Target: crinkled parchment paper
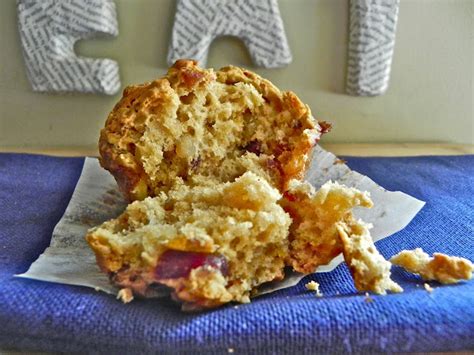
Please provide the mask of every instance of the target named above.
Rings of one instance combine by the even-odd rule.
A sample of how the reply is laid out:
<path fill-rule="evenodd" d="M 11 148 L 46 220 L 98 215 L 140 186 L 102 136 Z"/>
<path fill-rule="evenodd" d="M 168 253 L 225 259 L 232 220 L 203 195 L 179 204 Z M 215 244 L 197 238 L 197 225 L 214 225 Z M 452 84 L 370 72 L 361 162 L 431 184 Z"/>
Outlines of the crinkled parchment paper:
<path fill-rule="evenodd" d="M 123 199 L 112 176 L 99 166 L 97 158 L 86 158 L 81 176 L 65 213 L 54 229 L 50 246 L 45 251 L 30 267 L 27 272 L 16 276 L 20 277 L 66 284 L 85 286 L 115 294 L 118 289 L 109 284 L 108 277 L 97 268 L 94 254 L 87 244 L 84 237 L 88 229 L 117 216 L 125 209 L 126 203 Z M 370 192 L 374 205 L 372 209 L 358 208 L 354 210 L 355 216 L 374 225 L 371 233 L 375 241 L 385 238 L 404 228 L 413 218 L 425 203 L 404 193 L 387 191 L 369 178 L 350 169 L 334 155 L 316 146 L 311 166 L 306 179 L 318 188 L 328 180 L 337 181 L 348 186 Z M 262 289 L 261 294 L 270 292 L 297 284 L 305 275 L 290 273 L 283 281 L 272 283 Z M 329 264 L 319 268 L 317 272 L 327 272 L 333 270 L 343 259 L 339 256 Z"/>

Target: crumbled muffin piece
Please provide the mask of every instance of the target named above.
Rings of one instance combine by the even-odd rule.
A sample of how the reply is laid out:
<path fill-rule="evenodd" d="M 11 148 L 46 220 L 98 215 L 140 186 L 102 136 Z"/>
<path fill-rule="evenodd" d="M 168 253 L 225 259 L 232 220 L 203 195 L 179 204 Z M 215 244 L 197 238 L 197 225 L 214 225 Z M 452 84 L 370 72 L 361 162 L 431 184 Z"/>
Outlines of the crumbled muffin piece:
<path fill-rule="evenodd" d="M 302 179 L 309 162 L 311 150 L 322 134 L 329 130 L 330 126 L 326 121 L 318 123 L 313 117 L 308 106 L 302 103 L 294 93 L 281 91 L 268 81 L 247 70 L 231 66 L 216 71 L 200 68 L 193 60 L 179 60 L 169 70 L 165 77 L 145 84 L 127 87 L 122 98 L 112 110 L 100 135 L 99 146 L 101 165 L 114 175 L 120 188 L 129 200 L 141 200 L 148 196 L 156 196 L 180 183 L 189 185 L 218 183 L 232 181 L 247 171 L 252 171 L 268 180 L 283 192 L 291 179 Z"/>
<path fill-rule="evenodd" d="M 313 291 L 315 292 L 317 297 L 322 297 L 323 295 L 319 288 L 320 286 L 320 284 L 314 281 L 309 281 L 305 286 L 307 290 Z"/>
<path fill-rule="evenodd" d="M 342 251 L 342 245 L 335 226 L 337 222 L 349 220 L 352 218 L 351 209 L 356 206 L 371 207 L 372 203 L 368 193 L 333 182 L 327 182 L 316 192 L 313 186 L 306 182 L 301 182 L 294 180 L 289 183 L 289 189 L 280 202 L 284 209 L 289 213 L 293 220 L 290 230 L 290 245 L 288 262 L 296 271 L 304 273 L 313 273 L 318 266 L 327 264 Z"/>
<path fill-rule="evenodd" d="M 368 292 L 366 292 L 365 295 L 364 300 L 366 303 L 370 303 L 374 302 L 374 299 L 371 297 L 370 296 Z"/>
<path fill-rule="evenodd" d="M 231 183 L 223 183 L 212 187 L 202 186 L 192 187 L 181 185 L 170 191 L 130 204 L 122 215 L 90 230 L 85 238 L 96 254 L 97 261 L 102 270 L 109 274 L 111 281 L 119 287 L 132 290 L 135 295 L 147 297 L 152 296 L 156 285 L 165 285 L 174 289 L 174 296 L 184 303 L 184 309 L 212 307 L 231 301 L 248 302 L 252 289 L 265 282 L 282 279 L 288 247 L 288 231 L 291 219 L 277 202 L 282 197 L 266 180 L 248 172 Z"/>
<path fill-rule="evenodd" d="M 423 283 L 425 284 L 423 285 L 425 289 L 427 292 L 431 293 L 435 290 L 427 283 Z"/>
<path fill-rule="evenodd" d="M 391 264 L 378 252 L 370 235 L 369 230 L 370 226 L 360 221 L 353 220 L 348 223 L 339 222 L 336 227 L 343 246 L 343 252 L 344 258 L 351 271 L 356 289 L 360 291 L 370 291 L 379 294 L 385 295 L 387 291 L 396 292 L 403 292 L 402 288 L 390 278 L 391 272 L 390 273 Z"/>
<path fill-rule="evenodd" d="M 133 295 L 133 291 L 129 288 L 121 288 L 117 294 L 117 299 L 120 299 L 123 303 L 127 303 L 131 302 L 134 298 Z"/>
<path fill-rule="evenodd" d="M 444 284 L 456 283 L 463 279 L 467 280 L 472 278 L 472 273 L 474 269 L 472 262 L 464 258 L 450 256 L 440 253 L 434 253 L 432 258 L 420 248 L 417 248 L 413 250 L 404 250 L 391 258 L 390 261 L 394 264 L 402 267 L 409 272 L 418 274 L 425 280 L 434 280 Z"/>
<path fill-rule="evenodd" d="M 305 286 L 307 290 L 315 291 L 319 290 L 319 283 L 315 282 L 316 281 L 311 281 L 307 283 L 306 284 Z"/>

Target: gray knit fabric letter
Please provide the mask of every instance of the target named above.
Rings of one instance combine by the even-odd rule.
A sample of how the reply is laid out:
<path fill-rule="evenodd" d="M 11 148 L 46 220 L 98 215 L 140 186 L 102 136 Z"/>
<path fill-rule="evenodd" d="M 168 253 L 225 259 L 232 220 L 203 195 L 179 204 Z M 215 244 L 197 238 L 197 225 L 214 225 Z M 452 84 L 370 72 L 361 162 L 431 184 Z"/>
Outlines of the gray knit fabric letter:
<path fill-rule="evenodd" d="M 90 38 L 97 34 L 118 35 L 118 28 L 115 5 L 113 0 L 17 0 L 19 29 L 28 78 L 32 86 L 33 90 L 43 92 L 69 92 L 76 91 L 88 93 L 102 93 L 111 95 L 116 93 L 120 88 L 119 68 L 117 62 L 109 59 L 97 59 L 78 57 L 74 52 L 74 45 L 77 40 Z"/>
<path fill-rule="evenodd" d="M 168 64 L 173 64 L 177 59 L 186 58 L 198 60 L 201 65 L 205 67 L 209 47 L 214 38 L 224 35 L 235 36 L 241 38 L 247 46 L 253 61 L 256 65 L 268 68 L 275 68 L 284 66 L 290 63 L 292 58 L 278 6 L 277 0 L 178 0 L 171 41 L 168 54 Z"/>
<path fill-rule="evenodd" d="M 367 96 L 381 95 L 387 90 L 389 82 L 391 65 L 394 48 L 396 27 L 399 7 L 399 0 L 350 0 L 350 25 L 346 92 L 352 95 Z"/>

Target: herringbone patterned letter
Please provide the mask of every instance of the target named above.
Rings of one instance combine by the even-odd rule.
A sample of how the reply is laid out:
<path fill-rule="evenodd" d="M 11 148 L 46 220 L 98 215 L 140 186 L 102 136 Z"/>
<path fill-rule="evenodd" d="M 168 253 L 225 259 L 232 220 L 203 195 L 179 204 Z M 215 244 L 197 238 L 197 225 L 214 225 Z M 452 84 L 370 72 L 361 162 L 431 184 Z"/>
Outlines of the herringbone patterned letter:
<path fill-rule="evenodd" d="M 114 0 L 17 0 L 19 28 L 28 77 L 33 89 L 37 91 L 67 92 L 76 91 L 91 93 L 97 93 L 114 94 L 120 89 L 119 68 L 115 61 L 108 59 L 97 59 L 78 57 L 74 52 L 74 45 L 77 40 L 90 38 L 98 33 L 118 36 L 118 27 Z"/>

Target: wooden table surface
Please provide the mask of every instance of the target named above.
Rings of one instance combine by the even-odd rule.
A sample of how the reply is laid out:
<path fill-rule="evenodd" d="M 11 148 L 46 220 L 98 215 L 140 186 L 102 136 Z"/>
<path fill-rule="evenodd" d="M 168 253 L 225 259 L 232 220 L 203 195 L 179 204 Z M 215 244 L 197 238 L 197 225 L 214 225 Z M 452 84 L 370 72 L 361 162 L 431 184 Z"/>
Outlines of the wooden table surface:
<path fill-rule="evenodd" d="M 355 144 L 343 143 L 324 143 L 320 144 L 326 149 L 337 155 L 358 156 L 409 156 L 432 155 L 455 155 L 474 154 L 474 144 L 470 145 L 438 143 L 401 143 L 379 144 L 359 143 Z M 98 156 L 97 147 L 93 146 L 91 147 L 0 147 L 0 152 L 16 152 L 36 154 L 41 154 L 57 156 Z"/>

